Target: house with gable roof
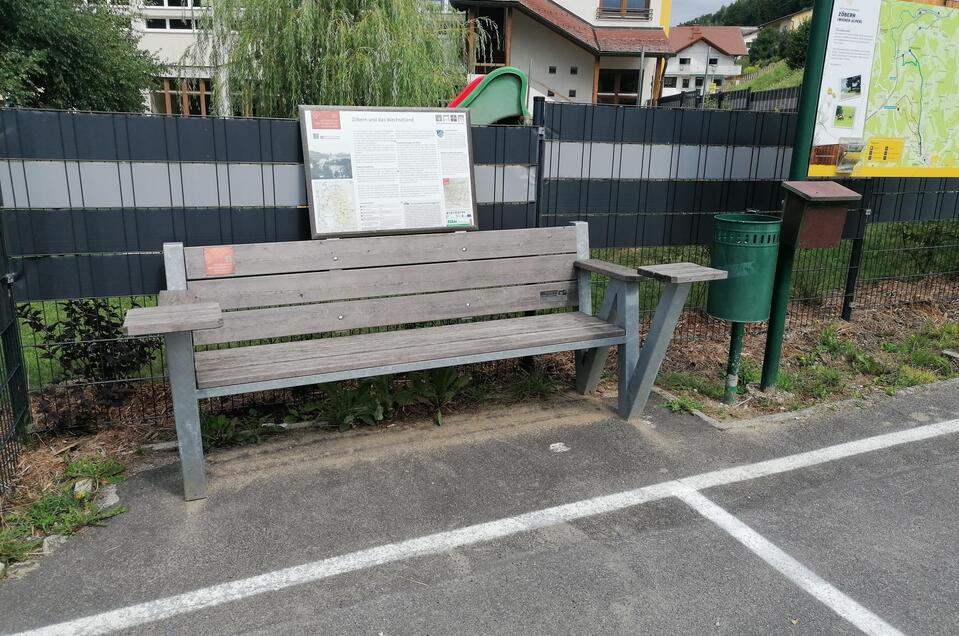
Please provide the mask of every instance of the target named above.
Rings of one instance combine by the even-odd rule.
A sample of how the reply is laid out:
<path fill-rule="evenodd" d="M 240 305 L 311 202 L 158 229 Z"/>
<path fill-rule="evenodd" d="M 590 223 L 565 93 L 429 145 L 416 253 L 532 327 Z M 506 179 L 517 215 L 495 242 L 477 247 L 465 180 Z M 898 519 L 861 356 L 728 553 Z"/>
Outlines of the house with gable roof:
<path fill-rule="evenodd" d="M 640 105 L 658 93 L 663 70 L 670 51 L 668 39 L 671 0 L 449 0 L 452 7 L 465 11 L 472 23 L 480 19 L 493 42 L 488 51 L 474 45 L 471 57 L 470 74 L 485 74 L 500 66 L 514 66 L 527 74 L 530 81 L 530 103 L 535 96 L 544 96 L 548 101 Z"/>
<path fill-rule="evenodd" d="M 663 81 L 663 97 L 685 91 L 696 90 L 701 94 L 721 87 L 727 77 L 740 75 L 742 68 L 737 62 L 738 57 L 748 54 L 748 49 L 740 26 L 691 26 L 687 27 L 673 27 L 669 33 L 669 45 L 672 56 L 666 65 Z"/>

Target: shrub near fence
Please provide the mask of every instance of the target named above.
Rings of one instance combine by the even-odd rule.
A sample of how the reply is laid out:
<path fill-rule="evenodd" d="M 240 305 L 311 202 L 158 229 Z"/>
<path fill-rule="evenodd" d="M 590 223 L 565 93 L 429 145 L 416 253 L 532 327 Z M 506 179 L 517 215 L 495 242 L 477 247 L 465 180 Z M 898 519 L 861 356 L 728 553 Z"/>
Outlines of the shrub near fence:
<path fill-rule="evenodd" d="M 169 407 L 162 350 L 155 340 L 119 342 L 118 321 L 127 307 L 152 304 L 163 285 L 160 249 L 163 241 L 178 240 L 193 245 L 308 239 L 298 123 L 284 120 L 231 120 L 0 110 L 0 218 L 15 270 L 24 359 L 37 422 L 80 426 L 166 417 Z M 476 127 L 474 137 L 480 229 L 563 225 L 574 220 L 589 220 L 596 256 L 631 266 L 676 260 L 708 264 L 713 214 L 753 209 L 776 213 L 781 207 L 780 181 L 787 176 L 796 117 L 789 113 L 663 109 L 550 104 L 546 110 L 541 171 L 535 127 Z M 863 207 L 873 213 L 853 213 L 840 248 L 800 252 L 790 325 L 841 315 L 851 271 L 858 276 L 857 307 L 874 307 L 917 299 L 956 299 L 952 277 L 959 269 L 959 183 L 950 179 L 894 179 L 847 183 L 865 194 Z M 725 338 L 725 326 L 704 317 L 705 285 L 692 293 L 678 339 Z M 207 413 L 249 404 L 303 399 L 303 393 L 279 392 L 247 398 L 206 401 Z M 660 287 L 645 283 L 641 297 L 645 312 L 654 308 Z M 119 366 L 97 359 L 119 353 L 132 361 Z"/>

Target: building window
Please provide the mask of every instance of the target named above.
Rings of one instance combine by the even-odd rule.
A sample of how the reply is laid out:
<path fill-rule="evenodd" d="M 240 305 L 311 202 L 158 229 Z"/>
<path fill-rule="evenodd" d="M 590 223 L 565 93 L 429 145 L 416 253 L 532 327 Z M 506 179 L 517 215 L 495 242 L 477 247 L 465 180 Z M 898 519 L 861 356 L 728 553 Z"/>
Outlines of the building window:
<path fill-rule="evenodd" d="M 712 81 L 715 85 L 715 86 L 719 87 L 723 85 L 723 78 L 721 77 L 714 77 Z"/>
<path fill-rule="evenodd" d="M 597 103 L 606 104 L 637 105 L 639 98 L 639 70 L 624 70 L 600 69 L 597 96 Z"/>
<path fill-rule="evenodd" d="M 551 74 L 556 74 L 557 71 L 557 67 L 555 66 L 549 66 L 548 69 L 548 73 Z"/>
<path fill-rule="evenodd" d="M 649 0 L 600 0 L 597 12 L 597 17 L 604 18 L 632 18 L 649 20 L 652 16 L 652 12 L 649 5 Z"/>
<path fill-rule="evenodd" d="M 574 89 L 570 89 L 568 93 L 568 96 L 571 98 L 575 98 L 577 95 L 577 91 Z"/>
<path fill-rule="evenodd" d="M 156 89 L 152 90 L 150 95 L 151 109 L 152 113 L 171 115 L 199 115 L 204 116 L 212 112 L 212 89 L 211 80 L 202 78 L 198 79 L 160 78 Z"/>
<path fill-rule="evenodd" d="M 696 77 L 695 80 L 695 85 L 698 89 L 704 86 L 704 77 Z"/>
<path fill-rule="evenodd" d="M 555 97 L 555 92 L 552 90 L 548 90 L 547 93 L 547 97 Z"/>
<path fill-rule="evenodd" d="M 687 77 L 682 80 L 682 88 L 687 90 L 690 86 L 690 81 Z"/>
<path fill-rule="evenodd" d="M 691 61 L 691 58 L 685 57 L 686 58 L 681 57 L 680 59 L 679 57 L 679 64 L 682 66 L 686 66 L 690 65 Z"/>
<path fill-rule="evenodd" d="M 574 66 L 573 65 L 570 69 L 570 74 L 573 75 L 578 75 L 578 67 Z"/>
<path fill-rule="evenodd" d="M 170 19 L 148 18 L 146 21 L 146 28 L 149 30 L 194 30 L 195 26 L 193 19 Z"/>
<path fill-rule="evenodd" d="M 664 88 L 677 88 L 677 77 L 673 76 L 665 76 L 664 79 Z"/>
<path fill-rule="evenodd" d="M 718 64 L 718 58 L 709 58 L 708 60 L 708 64 L 712 66 L 717 66 Z"/>
<path fill-rule="evenodd" d="M 482 50 L 474 44 L 475 74 L 487 74 L 498 68 L 506 66 L 506 9 L 494 7 L 480 7 L 470 11 L 472 16 L 485 30 L 490 40 L 487 46 Z"/>

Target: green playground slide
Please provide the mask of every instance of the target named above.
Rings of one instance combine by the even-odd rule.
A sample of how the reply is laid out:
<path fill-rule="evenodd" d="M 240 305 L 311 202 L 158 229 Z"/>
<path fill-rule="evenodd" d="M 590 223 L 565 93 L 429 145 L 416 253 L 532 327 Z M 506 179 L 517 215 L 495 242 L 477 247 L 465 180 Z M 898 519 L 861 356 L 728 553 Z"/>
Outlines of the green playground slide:
<path fill-rule="evenodd" d="M 470 120 L 473 125 L 488 125 L 496 123 L 502 123 L 529 118 L 529 113 L 527 109 L 528 83 L 526 75 L 515 67 L 501 67 L 486 75 L 478 77 L 469 84 L 454 101 L 449 104 L 449 108 L 467 108 L 470 112 Z"/>

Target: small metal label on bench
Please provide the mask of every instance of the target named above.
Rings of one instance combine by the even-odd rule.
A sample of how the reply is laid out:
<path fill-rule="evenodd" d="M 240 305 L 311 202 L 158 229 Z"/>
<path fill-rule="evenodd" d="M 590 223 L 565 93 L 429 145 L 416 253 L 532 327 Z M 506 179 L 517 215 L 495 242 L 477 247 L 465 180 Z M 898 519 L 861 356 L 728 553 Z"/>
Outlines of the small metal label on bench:
<path fill-rule="evenodd" d="M 555 290 L 541 291 L 540 294 L 541 299 L 547 300 L 552 299 L 557 299 L 564 298 L 568 296 L 568 290 L 564 289 Z"/>

